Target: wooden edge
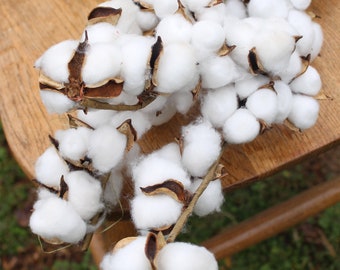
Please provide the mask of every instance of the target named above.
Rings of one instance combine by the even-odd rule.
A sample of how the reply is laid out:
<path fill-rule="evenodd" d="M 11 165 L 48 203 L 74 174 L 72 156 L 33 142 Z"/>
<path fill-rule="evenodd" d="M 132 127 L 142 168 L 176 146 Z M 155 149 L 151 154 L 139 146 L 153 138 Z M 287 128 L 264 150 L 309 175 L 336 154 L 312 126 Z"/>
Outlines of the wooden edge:
<path fill-rule="evenodd" d="M 248 247 L 273 236 L 286 229 L 293 226 L 331 206 L 340 201 L 340 176 L 334 180 L 328 181 L 299 194 L 288 200 L 262 212 L 249 219 L 227 229 L 223 232 L 208 240 L 202 243 L 204 246 L 214 253 L 217 259 L 221 259 L 232 255 Z"/>

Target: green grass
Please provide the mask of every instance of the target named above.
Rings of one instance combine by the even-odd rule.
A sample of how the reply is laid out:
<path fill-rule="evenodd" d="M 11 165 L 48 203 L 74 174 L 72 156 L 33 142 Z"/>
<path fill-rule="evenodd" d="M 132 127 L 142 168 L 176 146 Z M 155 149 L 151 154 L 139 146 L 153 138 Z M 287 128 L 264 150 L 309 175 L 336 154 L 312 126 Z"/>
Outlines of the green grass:
<path fill-rule="evenodd" d="M 338 256 L 332 256 L 327 248 L 318 242 L 306 241 L 301 224 L 261 243 L 245 250 L 234 256 L 228 261 L 229 267 L 221 260 L 221 269 L 246 270 L 293 270 L 333 270 L 340 269 L 340 203 L 318 215 L 308 220 L 305 224 L 309 224 L 312 229 L 320 228 Z M 265 180 L 227 194 L 225 202 L 220 213 L 213 214 L 206 218 L 191 217 L 186 227 L 187 233 L 182 234 L 178 240 L 198 243 L 217 233 L 224 227 L 238 223 L 245 219 L 302 191 L 318 182 L 320 177 L 320 169 L 317 174 L 300 165 L 290 170 L 284 171 Z M 14 214 L 23 207 L 32 194 L 33 185 L 27 180 L 20 169 L 10 155 L 4 137 L 0 124 L 0 258 L 20 255 L 31 244 L 39 245 L 37 239 L 30 231 L 28 227 L 21 227 Z M 92 270 L 96 269 L 88 252 L 81 256 L 77 255 L 77 260 L 64 259 L 59 256 L 48 268 L 35 268 L 58 270 L 64 269 L 81 270 Z M 324 171 L 321 178 L 328 179 L 333 176 Z"/>

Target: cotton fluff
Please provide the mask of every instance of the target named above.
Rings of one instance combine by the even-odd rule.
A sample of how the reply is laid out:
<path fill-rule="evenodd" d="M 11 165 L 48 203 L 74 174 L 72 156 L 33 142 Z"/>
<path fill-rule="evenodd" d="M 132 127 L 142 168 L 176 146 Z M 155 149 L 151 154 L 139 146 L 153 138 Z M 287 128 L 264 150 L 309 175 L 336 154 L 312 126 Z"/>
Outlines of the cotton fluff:
<path fill-rule="evenodd" d="M 245 6 L 243 2 L 239 0 L 229 0 L 225 2 L 225 16 L 228 17 L 235 17 L 241 19 L 247 17 L 247 11 Z"/>
<path fill-rule="evenodd" d="M 314 35 L 314 39 L 312 44 L 311 55 L 311 61 L 313 61 L 319 54 L 321 50 L 323 42 L 324 37 L 323 36 L 323 32 L 321 27 L 318 23 L 312 22 L 312 24 Z"/>
<path fill-rule="evenodd" d="M 88 38 L 89 45 L 90 44 L 99 43 L 114 42 L 121 34 L 117 27 L 109 23 L 103 22 L 99 23 L 95 24 L 89 25 L 86 27 L 81 39 L 83 42 L 85 39 L 85 31 L 86 31 Z"/>
<path fill-rule="evenodd" d="M 51 240 L 57 239 L 69 243 L 77 243 L 83 239 L 86 233 L 86 225 L 85 223 L 73 208 L 70 203 L 61 199 L 57 197 L 52 197 L 47 199 L 37 201 L 33 206 L 34 210 L 30 218 L 29 225 L 33 233 L 37 234 L 43 238 Z"/>
<path fill-rule="evenodd" d="M 79 42 L 74 40 L 66 40 L 54 45 L 47 50 L 35 63 L 35 67 L 39 69 L 44 75 L 48 77 L 54 81 L 62 83 L 68 82 L 69 71 L 68 68 L 68 63 L 73 56 L 74 52 L 77 47 Z"/>
<path fill-rule="evenodd" d="M 140 236 L 134 240 L 130 243 L 123 247 L 111 253 L 106 254 L 103 259 L 100 265 L 100 269 L 105 270 L 130 270 L 134 269 L 143 270 L 152 270 L 151 265 L 145 254 L 145 249 L 146 237 Z"/>
<path fill-rule="evenodd" d="M 311 0 L 290 0 L 290 1 L 292 4 L 296 9 L 305 10 L 310 6 L 311 2 Z"/>
<path fill-rule="evenodd" d="M 57 140 L 59 144 L 58 148 L 61 155 L 65 158 L 73 160 L 79 160 L 85 156 L 88 148 L 90 134 L 91 134 L 92 130 L 88 128 L 82 127 L 74 128 L 64 130 L 60 130 L 56 131 L 55 135 L 55 139 Z"/>
<path fill-rule="evenodd" d="M 87 52 L 86 60 L 82 68 L 82 79 L 86 85 L 95 85 L 99 84 L 108 80 L 119 76 L 122 63 L 121 51 L 118 46 L 117 46 L 112 43 L 97 43 L 90 46 Z"/>
<path fill-rule="evenodd" d="M 249 76 L 246 76 L 240 80 L 236 81 L 235 84 L 236 93 L 240 98 L 242 100 L 246 98 L 258 89 L 263 86 L 269 83 L 269 78 L 266 76 L 260 75 L 254 76 L 250 74 L 247 75 Z"/>
<path fill-rule="evenodd" d="M 173 94 L 169 97 L 168 103 L 171 103 L 176 109 L 176 111 L 182 114 L 186 114 L 194 103 L 195 100 L 194 100 L 192 92 L 187 91 L 185 92 L 180 91 Z M 195 88 L 193 87 L 192 87 L 193 89 Z"/>
<path fill-rule="evenodd" d="M 188 21 L 180 14 L 175 14 L 166 17 L 162 19 L 159 23 L 156 28 L 156 36 L 160 36 L 162 40 L 163 43 L 165 44 L 173 42 L 182 42 L 186 43 L 190 42 L 191 36 L 192 24 Z"/>
<path fill-rule="evenodd" d="M 44 89 L 40 91 L 40 96 L 43 103 L 48 112 L 48 113 L 53 114 L 53 113 L 62 114 L 71 110 L 74 108 L 76 103 L 68 98 L 67 96 L 61 93 L 47 89 Z"/>
<path fill-rule="evenodd" d="M 105 186 L 104 192 L 103 197 L 104 195 L 105 206 L 112 209 L 113 208 L 118 204 L 123 187 L 123 182 L 124 180 L 122 175 L 120 171 L 115 170 L 110 173 L 110 176 Z"/>
<path fill-rule="evenodd" d="M 82 110 L 78 110 L 77 113 L 77 117 L 89 125 L 93 128 L 97 128 L 101 126 L 109 124 L 113 116 L 116 112 L 111 110 L 101 110 L 93 109 L 89 109 L 85 112 Z"/>
<path fill-rule="evenodd" d="M 294 51 L 290 57 L 287 67 L 278 72 L 278 76 L 282 79 L 281 80 L 287 83 L 291 82 L 297 75 L 301 73 L 302 69 L 303 69 L 302 60 L 300 56 L 297 51 Z"/>
<path fill-rule="evenodd" d="M 279 17 L 286 18 L 288 14 L 289 6 L 287 2 L 287 0 L 274 0 L 276 1 L 268 0 L 252 0 L 248 3 L 247 8 L 248 6 L 248 12 L 249 16 L 254 17 L 261 17 L 265 18 L 272 17 Z"/>
<path fill-rule="evenodd" d="M 200 63 L 200 70 L 202 82 L 202 87 L 207 88 L 217 88 L 222 87 L 238 79 L 240 75 L 238 68 L 233 60 L 227 55 L 222 57 L 218 56 L 214 56 L 207 59 L 203 62 Z"/>
<path fill-rule="evenodd" d="M 260 125 L 255 116 L 245 108 L 239 108 L 234 114 L 228 118 L 223 127 L 223 135 L 225 140 L 229 143 L 233 144 L 237 144 L 246 143 L 251 141 L 256 138 L 259 133 L 260 129 Z"/>
<path fill-rule="evenodd" d="M 276 93 L 272 90 L 264 88 L 265 89 L 260 89 L 255 92 L 249 96 L 246 102 L 246 106 L 248 110 L 254 114 L 258 119 L 264 120 L 267 124 L 271 124 L 275 119 L 277 112 L 277 98 Z"/>
<path fill-rule="evenodd" d="M 277 113 L 274 122 L 277 123 L 282 123 L 288 116 L 292 107 L 292 99 L 293 95 L 290 88 L 285 82 L 281 81 L 275 81 L 274 84 L 275 91 L 277 95 Z"/>
<path fill-rule="evenodd" d="M 148 111 L 147 114 L 150 122 L 152 126 L 158 126 L 163 124 L 169 121 L 176 113 L 176 105 L 173 104 L 173 102 L 167 102 L 164 106 L 164 107 L 157 111 Z"/>
<path fill-rule="evenodd" d="M 223 23 L 225 15 L 225 7 L 224 3 L 219 3 L 221 4 L 217 4 L 210 7 L 205 7 L 195 12 L 195 17 L 198 21 L 209 20 L 207 21 L 212 21 L 221 25 L 223 25 Z"/>
<path fill-rule="evenodd" d="M 125 135 L 124 135 L 118 131 L 114 127 L 105 125 L 107 126 L 102 126 L 93 131 L 91 135 L 88 153 L 88 157 L 92 160 L 93 167 L 99 171 L 103 173 L 109 172 L 113 168 L 122 160 L 125 151 L 127 139 Z"/>
<path fill-rule="evenodd" d="M 96 214 L 102 210 L 104 206 L 101 200 L 102 194 L 102 189 L 101 184 L 98 180 L 94 178 L 84 171 L 75 171 L 71 172 L 65 176 L 65 181 L 68 186 L 68 201 L 80 216 L 85 220 L 89 220 Z"/>
<path fill-rule="evenodd" d="M 303 130 L 311 127 L 316 123 L 319 111 L 319 102 L 312 97 L 303 95 L 295 94 L 297 95 L 293 95 L 293 103 L 292 108 L 289 114 L 288 119 L 290 121 L 297 127 Z"/>
<path fill-rule="evenodd" d="M 211 181 L 207 187 L 199 198 L 195 206 L 194 207 L 194 213 L 199 216 L 205 216 L 211 213 L 220 211 L 221 206 L 224 201 L 224 196 L 222 190 L 221 179 L 216 179 L 218 180 Z M 202 179 L 197 179 L 195 180 L 194 180 L 190 189 L 191 192 L 194 193 L 202 182 Z"/>
<path fill-rule="evenodd" d="M 319 74 L 317 70 L 313 67 L 312 66 L 308 66 L 307 70 L 301 75 L 294 79 L 290 84 L 290 86 L 293 92 L 298 93 L 314 96 L 318 94 L 321 89 L 322 85 L 321 79 Z"/>
<path fill-rule="evenodd" d="M 133 175 L 133 179 L 135 187 L 135 194 L 140 194 L 141 192 L 140 188 L 149 186 L 161 183 L 167 180 L 172 179 L 179 181 L 185 186 L 183 187 L 187 187 L 191 184 L 189 177 L 186 172 L 178 162 L 161 155 L 156 152 L 145 157 L 134 167 L 132 171 Z"/>
<path fill-rule="evenodd" d="M 153 1 L 153 6 L 155 13 L 159 18 L 163 18 L 169 15 L 171 15 L 175 13 L 178 9 L 179 5 L 177 0 L 164 0 L 160 1 Z"/>
<path fill-rule="evenodd" d="M 161 249 L 156 258 L 156 264 L 158 269 L 167 270 L 186 270 L 190 269 L 201 270 L 217 270 L 218 266 L 217 262 L 213 254 L 205 248 L 188 243 L 178 242 L 168 244 Z"/>
<path fill-rule="evenodd" d="M 187 7 L 188 7 L 189 10 L 193 12 L 196 12 L 207 6 L 212 1 L 210 0 L 182 0 L 181 2 Z"/>
<path fill-rule="evenodd" d="M 211 126 L 209 122 L 198 122 L 200 123 L 193 124 L 183 127 L 182 131 L 183 143 L 182 161 L 183 165 L 188 171 L 192 176 L 204 176 L 207 172 L 211 165 L 215 162 L 219 155 L 221 150 L 221 139 L 219 133 Z"/>
<path fill-rule="evenodd" d="M 137 22 L 142 31 L 149 31 L 155 28 L 159 22 L 159 18 L 156 16 L 154 12 L 141 10 L 137 13 L 136 20 Z"/>
<path fill-rule="evenodd" d="M 201 112 L 204 118 L 208 121 L 215 127 L 222 127 L 227 118 L 238 108 L 238 101 L 235 89 L 234 87 L 229 85 L 224 87 L 212 90 L 209 90 L 207 94 L 203 98 L 203 102 L 201 106 Z"/>
<path fill-rule="evenodd" d="M 195 58 L 193 49 L 191 46 L 184 43 L 171 43 L 164 47 L 164 50 L 159 61 L 159 63 L 156 75 L 157 89 L 159 92 L 166 93 L 171 93 L 185 89 L 188 84 L 192 85 L 192 80 L 197 79 L 196 84 L 198 81 L 198 77 L 197 75 L 198 71 Z"/>
<path fill-rule="evenodd" d="M 145 86 L 145 80 L 147 76 L 148 70 L 147 71 L 148 62 L 151 52 L 151 47 L 156 41 L 152 38 L 134 35 L 126 35 L 120 39 L 119 42 L 122 49 L 123 58 L 121 74 L 124 81 L 123 89 L 127 92 L 134 95 L 138 95 L 144 90 Z"/>
<path fill-rule="evenodd" d="M 54 146 L 50 146 L 52 147 L 47 148 L 43 154 L 38 158 L 35 164 L 35 174 L 38 181 L 43 184 L 50 187 L 54 187 L 59 189 L 61 177 L 69 172 L 69 169 L 66 163 L 60 156 Z"/>
<path fill-rule="evenodd" d="M 139 194 L 133 198 L 131 202 L 131 216 L 135 226 L 139 230 L 146 230 L 168 226 L 175 224 L 180 215 L 182 211 L 183 205 L 175 200 L 171 197 L 167 195 L 159 195 L 147 196 L 143 194 Z"/>

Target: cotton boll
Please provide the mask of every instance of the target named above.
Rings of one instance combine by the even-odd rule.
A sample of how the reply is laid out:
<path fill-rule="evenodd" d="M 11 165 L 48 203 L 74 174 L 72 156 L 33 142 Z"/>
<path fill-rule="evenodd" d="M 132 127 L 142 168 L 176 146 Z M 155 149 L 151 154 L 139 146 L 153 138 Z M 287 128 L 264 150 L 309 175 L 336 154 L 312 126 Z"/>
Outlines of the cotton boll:
<path fill-rule="evenodd" d="M 201 112 L 204 118 L 210 122 L 214 127 L 222 127 L 227 118 L 232 114 L 233 114 L 238 107 L 238 102 L 236 92 L 234 86 L 227 86 L 213 90 L 209 90 L 207 94 L 203 98 L 203 102 L 201 106 Z"/>
<path fill-rule="evenodd" d="M 295 51 L 294 51 L 290 57 L 287 67 L 279 72 L 278 75 L 281 79 L 287 83 L 291 82 L 302 70 L 303 66 L 302 64 L 302 60 L 299 54 Z"/>
<path fill-rule="evenodd" d="M 288 119 L 298 128 L 303 129 L 301 130 L 307 129 L 311 127 L 316 123 L 319 111 L 319 102 L 312 97 L 303 95 L 295 94 L 297 95 L 293 95 L 293 103 L 292 108 L 289 114 Z"/>
<path fill-rule="evenodd" d="M 143 270 L 151 270 L 152 268 L 150 263 L 145 254 L 146 237 L 140 236 L 134 240 L 123 247 L 111 253 L 106 254 L 103 259 L 100 265 L 100 269 L 105 270 L 114 270 L 118 269 L 123 270 L 130 270 L 134 269 Z"/>
<path fill-rule="evenodd" d="M 201 177 L 205 175 L 212 164 L 215 162 L 219 155 L 221 150 L 221 139 L 220 134 L 209 124 L 211 123 L 203 122 L 184 127 L 182 131 L 183 143 L 182 161 L 183 165 L 188 171 L 192 176 L 199 176 Z"/>
<path fill-rule="evenodd" d="M 182 114 L 186 114 L 193 104 L 194 102 L 193 94 L 190 92 L 184 92 L 180 91 L 182 92 L 177 92 L 172 95 L 171 96 L 168 103 L 171 103 L 176 109 L 176 111 Z M 171 106 L 170 104 L 168 105 Z"/>
<path fill-rule="evenodd" d="M 85 63 L 82 69 L 82 78 L 86 85 L 95 85 L 102 82 L 119 76 L 122 62 L 121 52 L 118 46 L 117 46 L 112 43 L 97 43 L 90 46 L 89 50 L 87 51 L 87 55 Z"/>
<path fill-rule="evenodd" d="M 131 216 L 135 226 L 139 230 L 147 230 L 155 228 L 159 228 L 172 225 L 176 222 L 180 215 L 182 211 L 183 205 L 175 200 L 171 197 L 167 195 L 159 195 L 147 196 L 143 194 L 139 194 L 132 199 L 131 204 Z"/>
<path fill-rule="evenodd" d="M 225 15 L 225 7 L 224 3 L 220 3 L 222 4 L 215 5 L 211 7 L 206 7 L 201 9 L 196 12 L 195 11 L 195 16 L 198 21 L 206 20 L 211 21 L 212 21 L 221 25 L 223 25 L 223 23 Z"/>
<path fill-rule="evenodd" d="M 237 144 L 246 143 L 251 141 L 256 138 L 260 131 L 260 125 L 255 116 L 250 112 L 246 109 L 242 108 L 237 110 L 233 115 L 228 118 L 223 127 L 223 135 L 226 142 L 233 144 Z"/>
<path fill-rule="evenodd" d="M 33 205 L 34 210 L 30 218 L 29 225 L 33 233 L 37 234 L 46 239 L 54 240 L 57 239 L 69 243 L 77 243 L 83 239 L 86 233 L 86 224 L 76 212 L 68 202 L 56 197 L 52 197 L 41 201 L 37 201 L 34 206 Z"/>
<path fill-rule="evenodd" d="M 269 79 L 267 76 L 259 75 L 253 76 L 255 75 L 247 74 L 249 75 L 242 79 L 235 82 L 235 87 L 237 95 L 239 96 L 241 100 L 245 99 L 259 88 L 269 83 Z"/>
<path fill-rule="evenodd" d="M 137 13 L 137 15 L 136 19 L 139 26 L 143 31 L 149 31 L 155 28 L 159 22 L 159 18 L 156 16 L 154 12 L 141 10 Z"/>
<path fill-rule="evenodd" d="M 314 31 L 314 38 L 311 51 L 311 61 L 313 61 L 319 54 L 320 53 L 323 42 L 323 32 L 321 27 L 318 23 L 312 22 L 312 26 Z"/>
<path fill-rule="evenodd" d="M 179 8 L 178 1 L 176 0 L 164 0 L 160 1 L 154 1 L 153 4 L 154 9 L 156 14 L 159 18 L 163 18 L 169 15 L 171 15 L 175 13 L 178 9 Z"/>
<path fill-rule="evenodd" d="M 319 74 L 317 70 L 313 67 L 312 66 L 308 66 L 307 70 L 301 75 L 295 79 L 290 83 L 290 86 L 293 92 L 298 93 L 304 94 L 312 96 L 317 95 L 321 89 L 322 85 L 321 79 Z"/>
<path fill-rule="evenodd" d="M 310 6 L 311 2 L 311 0 L 290 0 L 290 1 L 292 4 L 296 9 L 305 10 Z"/>
<path fill-rule="evenodd" d="M 211 181 L 198 200 L 194 208 L 194 213 L 199 216 L 205 216 L 211 213 L 220 211 L 221 206 L 224 201 L 224 196 L 222 190 L 222 185 L 220 179 L 216 179 L 218 180 Z M 197 179 L 196 181 L 195 179 L 190 189 L 190 190 L 193 194 L 195 192 L 202 182 L 202 179 Z"/>
<path fill-rule="evenodd" d="M 104 206 L 101 200 L 102 192 L 101 182 L 94 178 L 84 171 L 75 171 L 71 172 L 65 176 L 65 181 L 68 186 L 68 201 L 80 216 L 83 220 L 90 220 L 94 215 L 98 213 L 102 210 Z"/>
<path fill-rule="evenodd" d="M 112 25 L 112 24 L 104 22 L 100 23 L 89 25 L 86 27 L 81 39 L 83 42 L 85 39 L 85 31 L 86 31 L 88 38 L 88 40 L 89 44 L 100 43 L 115 42 L 117 39 L 121 34 L 117 27 Z"/>
<path fill-rule="evenodd" d="M 59 155 L 57 151 L 54 146 L 50 146 L 52 147 L 47 148 L 43 154 L 38 158 L 35 164 L 35 174 L 38 181 L 43 184 L 50 187 L 55 187 L 59 189 L 61 177 L 69 172 L 69 169 L 66 163 Z"/>
<path fill-rule="evenodd" d="M 182 43 L 173 43 L 164 47 L 164 50 L 159 61 L 159 63 L 156 75 L 157 87 L 157 91 L 164 93 L 173 93 L 181 90 L 186 87 L 187 84 L 192 84 L 192 80 L 196 78 L 198 83 L 198 77 L 197 75 L 198 71 L 194 54 L 193 48 L 189 45 Z"/>
<path fill-rule="evenodd" d="M 289 5 L 288 5 L 286 0 L 278 0 L 274 1 L 270 0 L 252 0 L 248 3 L 247 8 L 248 6 L 248 12 L 249 16 L 254 17 L 260 17 L 264 18 L 273 17 L 279 17 L 286 18 L 288 14 L 289 9 Z"/>
<path fill-rule="evenodd" d="M 247 17 L 247 11 L 245 6 L 243 2 L 239 0 L 229 0 L 225 2 L 225 17 L 231 17 L 229 16 L 235 17 L 241 19 Z"/>
<path fill-rule="evenodd" d="M 300 55 L 305 56 L 307 56 L 311 51 L 312 46 L 313 44 L 314 36 L 314 32 L 312 24 L 312 21 L 309 15 L 305 12 L 292 9 L 289 13 L 288 17 L 287 18 L 288 22 L 295 28 L 299 35 L 303 37 L 296 42 L 296 48 Z"/>
<path fill-rule="evenodd" d="M 177 112 L 176 107 L 177 106 L 174 106 L 173 102 L 167 102 L 162 108 L 156 111 L 152 110 L 154 111 L 149 110 L 147 113 L 149 120 L 152 126 L 158 126 L 168 122 L 176 113 Z"/>
<path fill-rule="evenodd" d="M 89 110 L 85 113 L 84 111 L 80 110 L 77 112 L 77 117 L 92 127 L 95 128 L 108 124 L 116 112 L 111 110 L 105 110 L 87 109 Z"/>
<path fill-rule="evenodd" d="M 176 14 L 165 17 L 159 23 L 156 28 L 156 36 L 160 36 L 162 39 L 163 44 L 167 44 L 173 42 L 178 42 L 189 43 L 191 38 L 191 36 L 192 24 L 183 17 L 183 16 L 179 14 Z"/>
<path fill-rule="evenodd" d="M 247 109 L 251 112 L 259 119 L 264 120 L 267 124 L 271 124 L 275 119 L 277 112 L 277 97 L 274 91 L 269 89 L 260 89 L 255 92 L 248 97 L 246 104 Z"/>
<path fill-rule="evenodd" d="M 92 134 L 91 133 L 89 148 L 87 156 L 92 160 L 93 167 L 103 173 L 105 173 L 109 171 L 116 166 L 122 159 L 124 155 L 127 140 L 126 136 L 121 133 L 111 126 L 102 126 L 94 130 Z"/>
<path fill-rule="evenodd" d="M 44 89 L 40 91 L 40 96 L 43 103 L 48 112 L 48 113 L 53 114 L 53 113 L 62 114 L 71 110 L 75 107 L 76 103 L 75 102 L 71 100 L 65 95 L 56 91 L 52 91 L 48 89 Z"/>
<path fill-rule="evenodd" d="M 281 81 L 275 81 L 274 84 L 275 91 L 277 95 L 277 113 L 274 122 L 277 123 L 282 123 L 288 116 L 292 107 L 292 98 L 293 96 L 290 87 L 285 82 Z"/>
<path fill-rule="evenodd" d="M 159 156 L 157 157 L 163 158 L 170 161 L 179 164 L 177 165 L 181 165 L 181 157 L 180 148 L 178 144 L 176 143 L 170 143 L 153 152 L 153 154 Z"/>
<path fill-rule="evenodd" d="M 83 127 L 79 127 L 75 129 L 74 128 L 65 130 L 58 130 L 55 134 L 55 139 L 58 141 L 59 145 L 58 149 L 60 154 L 64 157 L 68 159 L 75 160 L 79 160 L 85 156 L 88 148 L 90 134 L 91 134 L 92 130 L 88 128 Z"/>
<path fill-rule="evenodd" d="M 35 67 L 40 69 L 43 74 L 48 77 L 54 81 L 63 83 L 68 81 L 69 72 L 68 67 L 68 63 L 74 55 L 74 52 L 78 45 L 78 41 L 72 40 L 66 40 L 50 47 L 35 63 Z"/>
<path fill-rule="evenodd" d="M 219 56 L 215 56 L 210 58 L 200 64 L 200 70 L 202 82 L 202 87 L 207 88 L 217 88 L 222 87 L 236 80 L 240 77 L 240 73 L 237 66 L 233 60 L 229 56 L 225 56 L 221 57 Z"/>
<path fill-rule="evenodd" d="M 167 270 L 186 270 L 190 269 L 201 270 L 217 270 L 218 266 L 217 262 L 213 254 L 205 248 L 188 243 L 178 242 L 168 244 L 161 249 L 156 258 L 156 264 L 158 269 Z"/>
<path fill-rule="evenodd" d="M 182 4 L 186 6 L 190 11 L 195 12 L 196 12 L 205 7 L 209 4 L 211 0 L 181 0 Z"/>

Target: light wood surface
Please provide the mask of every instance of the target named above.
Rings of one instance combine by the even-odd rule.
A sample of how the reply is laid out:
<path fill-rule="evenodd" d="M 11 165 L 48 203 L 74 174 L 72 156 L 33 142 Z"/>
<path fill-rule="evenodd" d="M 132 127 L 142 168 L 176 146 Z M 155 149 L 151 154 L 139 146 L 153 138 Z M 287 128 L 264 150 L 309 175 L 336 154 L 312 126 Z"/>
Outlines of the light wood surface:
<path fill-rule="evenodd" d="M 14 156 L 29 178 L 35 177 L 33 167 L 36 160 L 50 144 L 47 136 L 62 128 L 67 128 L 65 116 L 48 115 L 40 100 L 38 88 L 38 73 L 33 67 L 35 60 L 48 48 L 52 45 L 63 40 L 79 38 L 85 24 L 87 15 L 92 8 L 102 1 L 96 0 L 81 1 L 77 0 L 2 0 L 0 7 L 0 114 L 6 137 Z M 340 37 L 340 2 L 336 0 L 320 1 L 315 0 L 310 10 L 322 18 L 314 19 L 321 24 L 324 30 L 325 41 L 321 54 L 312 65 L 320 72 L 323 82 L 323 94 L 332 98 L 320 100 L 321 110 L 317 124 L 312 128 L 302 133 L 294 132 L 283 126 L 275 126 L 251 143 L 244 145 L 229 146 L 224 154 L 223 162 L 229 175 L 223 179 L 223 185 L 226 190 L 232 189 L 271 174 L 289 165 L 297 162 L 313 154 L 324 151 L 340 142 L 340 79 L 339 73 L 340 67 L 339 55 Z M 174 119 L 165 125 L 152 129 L 143 139 L 141 143 L 143 151 L 148 152 L 164 144 L 171 141 L 180 134 L 180 125 L 188 123 L 191 118 L 177 115 Z"/>

